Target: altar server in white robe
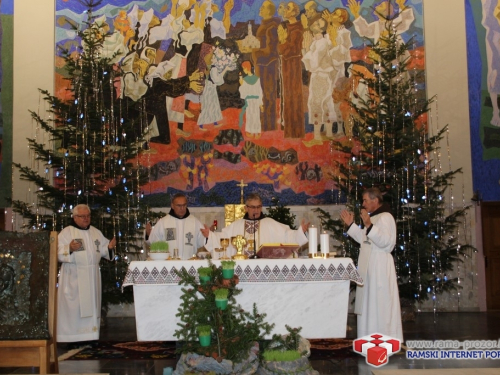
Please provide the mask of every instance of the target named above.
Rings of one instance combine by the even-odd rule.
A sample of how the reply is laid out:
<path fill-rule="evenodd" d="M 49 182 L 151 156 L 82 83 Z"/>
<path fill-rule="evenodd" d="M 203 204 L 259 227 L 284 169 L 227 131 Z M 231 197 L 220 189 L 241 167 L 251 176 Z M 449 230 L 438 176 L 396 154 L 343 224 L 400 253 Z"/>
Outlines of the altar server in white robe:
<path fill-rule="evenodd" d="M 101 257 L 110 260 L 112 250 L 116 245 L 116 239 L 109 240 L 105 238 L 101 231 L 90 225 L 91 217 L 90 207 L 81 203 L 73 209 L 72 221 L 69 226 L 63 229 L 58 236 L 58 260 L 62 263 L 60 272 L 58 289 L 57 342 L 77 342 L 99 340 L 101 306 L 101 278 L 99 266 Z"/>
<path fill-rule="evenodd" d="M 208 237 L 208 240 L 205 246 L 212 254 L 215 258 L 219 257 L 214 252 L 214 248 L 221 248 L 220 241 L 221 238 L 230 238 L 238 235 L 242 235 L 247 239 L 255 239 L 256 249 L 259 249 L 260 245 L 267 243 L 290 243 L 297 244 L 301 246 L 308 242 L 308 240 L 305 234 L 308 229 L 309 223 L 303 220 L 299 229 L 293 230 L 287 225 L 282 224 L 271 218 L 266 217 L 262 212 L 262 200 L 260 196 L 252 193 L 247 196 L 245 203 L 245 209 L 246 213 L 244 218 L 235 221 L 228 226 L 222 229 L 221 232 L 212 232 L 208 230 L 203 230 Z M 227 249 L 227 255 L 230 256 L 236 254 L 236 249 L 231 243 Z"/>
<path fill-rule="evenodd" d="M 341 211 L 341 218 L 348 227 L 347 234 L 361 245 L 358 261 L 358 271 L 364 281 L 364 285 L 356 287 L 355 313 L 357 317 L 357 335 L 361 337 L 375 333 L 384 334 L 403 341 L 403 337 L 399 294 L 394 260 L 391 254 L 396 244 L 396 224 L 389 205 L 383 202 L 383 196 L 378 188 L 369 188 L 363 194 L 363 208 L 361 212 L 361 218 L 363 222 L 363 229 L 354 223 L 354 214 L 346 210 Z"/>
<path fill-rule="evenodd" d="M 204 246 L 206 241 L 202 229 L 209 231 L 209 228 L 201 223 L 197 218 L 190 214 L 187 204 L 187 198 L 183 193 L 179 193 L 173 196 L 171 203 L 171 209 L 169 214 L 159 220 L 150 231 L 149 226 L 146 227 L 146 240 L 148 244 L 160 241 L 165 241 L 168 243 L 171 256 L 174 249 L 178 249 L 178 256 L 182 259 L 188 259 L 196 255 L 198 249 Z"/>

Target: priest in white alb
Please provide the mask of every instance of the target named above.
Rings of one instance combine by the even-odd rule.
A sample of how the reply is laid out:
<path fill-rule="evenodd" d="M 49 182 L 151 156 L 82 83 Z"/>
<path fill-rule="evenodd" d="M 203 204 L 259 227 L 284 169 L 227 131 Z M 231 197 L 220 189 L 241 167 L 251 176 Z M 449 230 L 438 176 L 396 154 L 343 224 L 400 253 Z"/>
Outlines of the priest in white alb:
<path fill-rule="evenodd" d="M 201 223 L 197 218 L 190 214 L 188 207 L 187 198 L 183 193 L 178 193 L 173 196 L 171 204 L 171 209 L 169 213 L 158 221 L 155 226 L 151 228 L 149 224 L 146 227 L 146 240 L 148 244 L 160 241 L 164 241 L 168 242 L 170 254 L 173 254 L 174 249 L 178 249 L 178 256 L 182 259 L 189 259 L 196 255 L 198 249 L 204 246 L 206 241 L 203 231 L 208 232 L 209 228 Z"/>
<path fill-rule="evenodd" d="M 101 305 L 101 278 L 99 266 L 101 257 L 110 260 L 112 250 L 116 245 L 116 239 L 109 240 L 105 238 L 101 231 L 90 225 L 91 217 L 90 207 L 81 203 L 73 209 L 72 222 L 58 234 L 58 261 L 62 263 L 58 284 L 57 342 L 78 342 L 99 340 Z"/>
<path fill-rule="evenodd" d="M 391 254 L 395 247 L 397 232 L 397 226 L 388 203 L 384 203 L 382 194 L 378 188 L 368 188 L 363 193 L 363 207 L 360 214 L 363 224 L 362 228 L 354 223 L 354 213 L 346 210 L 341 211 L 341 218 L 347 227 L 347 234 L 353 239 L 360 244 L 360 249 L 358 261 L 358 271 L 364 281 L 364 285 L 358 285 L 356 289 L 356 296 L 354 312 L 357 316 L 357 337 L 362 337 L 377 333 L 393 337 L 403 342 L 403 335 L 400 306 L 397 276 L 395 269 L 394 260 Z"/>
<path fill-rule="evenodd" d="M 278 222 L 271 218 L 265 216 L 262 212 L 262 198 L 257 194 L 252 193 L 247 196 L 245 203 L 245 216 L 241 219 L 235 221 L 228 226 L 222 229 L 221 232 L 212 232 L 206 229 L 204 234 L 208 236 L 208 240 L 205 246 L 214 256 L 214 249 L 222 247 L 220 241 L 223 238 L 230 238 L 239 235 L 244 236 L 247 241 L 255 239 L 255 248 L 258 249 L 263 244 L 275 243 L 288 244 L 296 244 L 301 246 L 307 243 L 308 239 L 306 235 L 308 229 L 309 223 L 303 220 L 298 230 L 292 230 L 289 226 Z M 227 249 L 227 256 L 235 255 L 237 250 L 231 243 Z"/>

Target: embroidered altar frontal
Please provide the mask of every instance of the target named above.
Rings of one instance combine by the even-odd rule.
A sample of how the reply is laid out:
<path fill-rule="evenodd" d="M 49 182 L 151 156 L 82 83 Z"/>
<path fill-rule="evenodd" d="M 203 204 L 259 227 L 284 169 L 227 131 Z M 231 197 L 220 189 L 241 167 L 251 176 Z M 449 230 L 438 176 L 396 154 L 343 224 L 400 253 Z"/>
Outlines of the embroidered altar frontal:
<path fill-rule="evenodd" d="M 243 292 L 236 297 L 236 301 L 244 310 L 251 311 L 255 303 L 259 312 L 267 314 L 265 321 L 276 324 L 268 339 L 274 334 L 287 334 L 285 326 L 302 327 L 301 334 L 307 338 L 340 338 L 346 336 L 346 331 L 350 282 L 363 283 L 351 259 L 347 258 L 331 258 L 327 259 L 262 259 L 237 261 L 235 271 L 241 281 L 238 286 Z M 198 266 L 205 266 L 208 262 L 201 260 L 192 261 L 131 261 L 123 286 L 133 285 L 134 293 L 137 339 L 141 341 L 176 341 L 174 334 L 179 321 L 176 315 L 181 302 L 182 291 L 175 271 L 184 268 L 195 277 Z M 213 261 L 214 265 L 219 265 L 219 261 Z"/>
<path fill-rule="evenodd" d="M 238 261 L 235 267 L 235 273 L 239 278 L 240 282 L 274 283 L 279 282 L 321 282 L 350 280 L 357 283 L 362 283 L 362 280 L 350 258 L 332 258 L 328 259 L 266 259 L 242 261 Z M 184 267 L 192 277 L 197 275 L 197 268 L 206 264 L 206 261 L 133 261 L 130 265 L 124 281 L 124 286 L 146 284 L 178 284 L 180 278 L 174 273 Z M 213 260 L 214 265 L 218 265 L 219 261 Z"/>

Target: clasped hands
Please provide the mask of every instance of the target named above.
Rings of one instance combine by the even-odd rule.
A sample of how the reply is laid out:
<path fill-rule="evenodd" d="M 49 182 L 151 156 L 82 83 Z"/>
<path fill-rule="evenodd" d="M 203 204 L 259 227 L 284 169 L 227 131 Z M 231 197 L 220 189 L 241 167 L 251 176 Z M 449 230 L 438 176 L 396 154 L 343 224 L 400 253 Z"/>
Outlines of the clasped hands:
<path fill-rule="evenodd" d="M 350 226 L 354 221 L 354 213 L 347 210 L 342 210 L 340 214 L 340 217 L 344 223 L 348 226 Z M 360 213 L 361 218 L 366 229 L 372 225 L 371 221 L 370 216 L 366 209 L 362 209 Z"/>

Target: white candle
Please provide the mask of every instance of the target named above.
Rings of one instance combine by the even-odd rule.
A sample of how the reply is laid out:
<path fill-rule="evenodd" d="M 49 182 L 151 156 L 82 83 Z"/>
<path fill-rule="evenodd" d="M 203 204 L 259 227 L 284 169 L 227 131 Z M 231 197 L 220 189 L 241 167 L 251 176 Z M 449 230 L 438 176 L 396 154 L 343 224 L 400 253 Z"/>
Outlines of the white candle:
<path fill-rule="evenodd" d="M 317 229 L 314 225 L 310 225 L 308 232 L 309 246 L 309 254 L 313 254 L 314 256 L 317 252 L 318 238 L 318 233 Z"/>
<path fill-rule="evenodd" d="M 329 243 L 329 234 L 325 231 L 323 231 L 320 235 L 320 245 L 322 254 L 329 254 L 330 250 Z"/>

